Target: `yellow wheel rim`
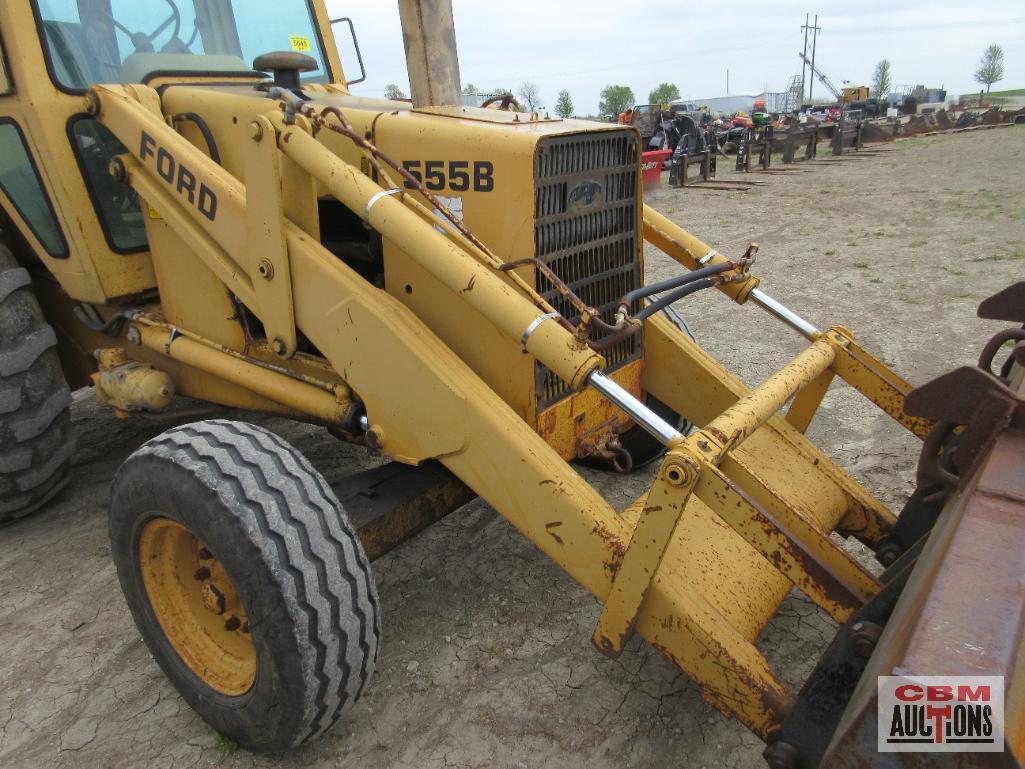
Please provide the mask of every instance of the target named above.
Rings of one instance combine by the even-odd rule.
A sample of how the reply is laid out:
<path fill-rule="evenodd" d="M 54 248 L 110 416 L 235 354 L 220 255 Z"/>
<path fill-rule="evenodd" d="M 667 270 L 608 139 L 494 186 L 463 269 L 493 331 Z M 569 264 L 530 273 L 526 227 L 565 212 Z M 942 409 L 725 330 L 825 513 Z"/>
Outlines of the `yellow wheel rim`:
<path fill-rule="evenodd" d="M 145 524 L 140 541 L 140 567 L 147 596 L 162 629 L 174 649 L 191 670 L 212 689 L 227 696 L 240 696 L 251 688 L 256 676 L 256 652 L 251 638 L 248 617 L 232 581 L 214 554 L 185 527 L 167 518 L 156 518 Z"/>

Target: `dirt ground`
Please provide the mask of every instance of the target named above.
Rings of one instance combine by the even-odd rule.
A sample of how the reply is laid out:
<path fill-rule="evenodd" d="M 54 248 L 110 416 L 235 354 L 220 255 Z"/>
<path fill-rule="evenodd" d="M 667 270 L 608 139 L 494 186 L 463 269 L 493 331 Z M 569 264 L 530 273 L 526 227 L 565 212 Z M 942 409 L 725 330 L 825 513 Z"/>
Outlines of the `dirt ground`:
<path fill-rule="evenodd" d="M 146 438 L 207 413 L 191 407 L 122 424 L 98 406 L 89 391 L 79 391 L 72 408 L 81 447 L 72 484 L 45 512 L 0 531 L 0 767 L 388 767 L 418 769 L 621 767 L 761 768 L 760 741 L 704 703 L 695 687 L 652 648 L 636 639 L 618 661 L 605 660 L 589 643 L 600 606 L 483 502 L 476 501 L 374 564 L 384 612 L 384 647 L 375 683 L 342 723 L 317 743 L 279 757 L 253 756 L 220 740 L 185 704 L 164 678 L 140 640 L 121 597 L 108 549 L 105 512 L 109 483 L 120 462 Z M 918 384 L 975 358 L 984 341 L 1000 326 L 974 318 L 978 301 L 1023 276 L 1025 269 L 1025 127 L 907 140 L 885 148 L 884 154 L 767 178 L 765 184 L 747 193 L 662 189 L 649 196 L 652 204 L 727 254 L 739 254 L 750 240 L 762 246 L 756 269 L 767 291 L 822 326 L 841 322 L 856 331 L 863 344 Z M 887 503 L 898 508 L 911 486 L 916 445 L 849 391 L 837 388 L 809 432 L 815 440 Z M 737 308 L 719 294 L 693 297 L 682 307 L 698 338 L 751 385 L 798 352 L 803 340 L 755 308 Z M 805 599 L 790 597 L 763 637 L 762 646 L 786 680 L 798 685 L 833 632 L 833 624 Z M 256 417 L 294 443 L 332 481 L 366 461 L 319 429 Z M 626 478 L 589 473 L 613 504 L 622 506 L 650 482 L 648 471 Z M 649 248 L 648 279 L 668 276 L 677 268 Z"/>

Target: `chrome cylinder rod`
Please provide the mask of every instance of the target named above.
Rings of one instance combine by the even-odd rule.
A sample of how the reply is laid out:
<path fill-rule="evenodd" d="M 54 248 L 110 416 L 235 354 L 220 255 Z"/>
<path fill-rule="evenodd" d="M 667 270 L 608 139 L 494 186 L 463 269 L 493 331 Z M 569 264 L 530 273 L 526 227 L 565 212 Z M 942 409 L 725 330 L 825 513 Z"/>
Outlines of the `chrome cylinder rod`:
<path fill-rule="evenodd" d="M 818 328 L 770 296 L 760 289 L 754 288 L 749 295 L 750 300 L 812 341 L 819 332 Z"/>
<path fill-rule="evenodd" d="M 588 376 L 588 383 L 606 398 L 625 412 L 639 426 L 666 446 L 682 441 L 684 437 L 677 429 L 660 417 L 639 400 L 612 379 L 600 371 L 595 371 Z"/>

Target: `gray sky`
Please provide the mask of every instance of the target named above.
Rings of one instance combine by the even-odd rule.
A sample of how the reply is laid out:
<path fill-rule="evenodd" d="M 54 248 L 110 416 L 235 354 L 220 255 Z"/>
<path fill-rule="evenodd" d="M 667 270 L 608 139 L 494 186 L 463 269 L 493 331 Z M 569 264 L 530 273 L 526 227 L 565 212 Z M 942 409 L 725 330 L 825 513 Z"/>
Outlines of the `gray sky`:
<path fill-rule="evenodd" d="M 706 98 L 725 94 L 727 67 L 731 94 L 784 91 L 791 76 L 800 71 L 801 27 L 806 12 L 819 13 L 820 32 L 816 63 L 839 88 L 848 79 L 852 85 L 869 84 L 877 60 L 891 60 L 894 85 L 921 83 L 933 87 L 946 87 L 951 94 L 978 91 L 972 76 L 984 47 L 996 41 L 1005 51 L 1005 77 L 994 89 L 1025 87 L 1025 4 L 1018 0 L 989 0 L 985 3 L 859 0 L 814 7 L 785 0 L 749 3 L 649 1 L 644 3 L 609 3 L 598 0 L 517 0 L 499 3 L 480 0 L 453 0 L 462 80 L 486 91 L 500 86 L 514 89 L 525 79 L 539 84 L 544 105 L 553 110 L 558 91 L 568 89 L 578 114 L 596 113 L 600 90 L 607 84 L 630 85 L 638 101 L 644 103 L 651 88 L 663 81 L 676 83 L 685 98 Z M 352 88 L 355 93 L 381 96 L 387 83 L 395 83 L 409 93 L 396 0 L 372 0 L 359 3 L 327 0 L 333 16 L 348 14 L 355 21 L 369 80 Z M 339 34 L 339 44 L 349 73 L 357 72 L 348 35 Z M 815 94 L 824 93 L 816 81 Z"/>

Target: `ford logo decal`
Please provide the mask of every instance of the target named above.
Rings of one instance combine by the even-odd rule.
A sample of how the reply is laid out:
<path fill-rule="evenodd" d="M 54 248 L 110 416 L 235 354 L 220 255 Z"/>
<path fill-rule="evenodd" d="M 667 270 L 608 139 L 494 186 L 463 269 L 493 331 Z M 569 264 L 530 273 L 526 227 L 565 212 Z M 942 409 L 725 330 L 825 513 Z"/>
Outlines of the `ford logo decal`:
<path fill-rule="evenodd" d="M 600 207 L 604 204 L 604 188 L 602 184 L 593 180 L 586 180 L 577 184 L 570 189 L 567 198 L 567 210 L 573 212 L 581 212 Z"/>

